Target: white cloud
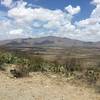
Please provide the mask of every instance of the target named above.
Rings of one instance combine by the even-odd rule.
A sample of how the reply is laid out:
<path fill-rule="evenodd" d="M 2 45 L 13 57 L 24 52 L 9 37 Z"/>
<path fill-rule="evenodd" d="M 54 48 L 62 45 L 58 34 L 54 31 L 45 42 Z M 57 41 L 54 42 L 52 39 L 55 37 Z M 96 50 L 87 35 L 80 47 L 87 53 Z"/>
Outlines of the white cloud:
<path fill-rule="evenodd" d="M 100 4 L 100 0 L 92 0 L 92 4 L 97 5 L 99 5 Z"/>
<path fill-rule="evenodd" d="M 14 29 L 16 30 L 12 30 L 8 33 L 10 34 L 13 35 L 22 35 L 23 34 L 23 30 L 21 29 Z"/>
<path fill-rule="evenodd" d="M 3 17 L 1 21 L 0 19 L 0 38 L 4 39 L 17 38 L 34 37 L 48 36 L 49 35 L 56 36 L 65 37 L 82 40 L 87 41 L 95 41 L 100 40 L 100 11 L 99 0 L 98 1 L 94 0 L 92 3 L 96 5 L 95 9 L 92 12 L 89 18 L 76 22 L 72 24 L 72 18 L 73 18 L 75 14 L 79 13 L 81 9 L 79 6 L 75 7 L 75 8 L 70 5 L 64 9 L 68 10 L 66 11 L 68 12 L 59 9 L 53 10 L 48 9 L 40 7 L 33 8 L 29 6 L 28 6 L 27 2 L 21 1 L 17 2 L 12 5 L 16 5 L 12 7 L 11 6 L 7 13 L 6 17 L 5 18 L 5 14 L 1 13 L 3 15 L 0 15 L 1 16 Z M 7 18 L 8 17 L 10 18 Z"/>
<path fill-rule="evenodd" d="M 8 25 L 6 21 L 0 23 L 2 23 L 3 24 L 1 28 L 2 29 L 4 30 L 3 33 L 6 34 L 10 35 L 12 38 L 12 35 L 16 37 L 18 36 L 22 37 L 23 36 L 18 34 L 21 33 L 19 34 L 23 33 L 24 34 L 23 37 L 28 36 L 34 36 L 32 37 L 41 36 L 54 35 L 58 36 L 62 36 L 62 37 L 66 35 L 67 35 L 66 33 L 69 32 L 68 34 L 69 34 L 73 31 L 73 27 L 72 26 L 74 25 L 71 25 L 72 16 L 63 11 L 58 9 L 59 10 L 51 10 L 43 8 L 35 8 L 27 7 L 27 3 L 25 2 L 23 2 L 21 3 L 16 6 L 12 8 L 8 11 L 8 17 L 12 19 L 8 19 Z M 20 32 L 19 31 L 18 29 L 24 30 Z M 63 35 L 60 34 L 63 33 Z"/>
<path fill-rule="evenodd" d="M 30 8 L 26 8 L 24 7 L 28 4 L 26 2 L 22 2 L 24 3 L 20 4 L 17 6 L 8 11 L 8 16 L 15 19 L 15 20 L 19 22 L 22 21 L 32 21 L 33 17 L 33 10 Z"/>
<path fill-rule="evenodd" d="M 100 5 L 98 5 L 93 11 L 91 15 L 91 17 L 98 18 L 100 17 Z"/>
<path fill-rule="evenodd" d="M 12 4 L 13 0 L 1 0 L 1 4 L 7 7 L 8 7 Z"/>
<path fill-rule="evenodd" d="M 87 27 L 88 25 L 92 26 L 96 24 L 96 23 L 100 21 L 100 20 L 99 20 L 96 18 L 90 18 L 88 19 L 83 20 L 75 23 L 77 24 L 75 25 L 82 27 Z"/>
<path fill-rule="evenodd" d="M 100 17 L 100 0 L 92 0 L 92 4 L 95 4 L 96 8 L 92 11 L 91 16 L 92 17 L 96 18 Z"/>
<path fill-rule="evenodd" d="M 65 9 L 69 14 L 74 15 L 80 12 L 81 8 L 80 10 L 80 6 L 74 7 L 73 7 L 70 5 L 65 8 Z"/>
<path fill-rule="evenodd" d="M 19 26 L 23 28 L 23 25 L 27 25 L 26 26 L 30 28 L 28 29 L 33 29 L 33 34 L 37 36 L 41 35 L 42 32 L 42 36 L 44 33 L 44 37 L 46 35 L 52 35 L 61 36 L 61 33 L 64 32 L 64 33 L 62 34 L 66 34 L 67 30 L 65 33 L 65 27 L 69 32 L 70 35 L 70 30 L 72 30 L 71 19 L 72 21 L 72 16 L 66 13 L 61 10 L 57 9 L 59 10 L 51 10 L 43 8 L 36 8 L 26 7 L 27 3 L 25 2 L 23 2 L 23 3 L 15 7 L 8 11 L 8 16 L 13 19 L 14 19 L 15 23 L 17 23 L 17 26 Z M 26 30 L 25 28 L 24 26 L 24 30 Z M 66 35 L 62 35 L 64 36 Z"/>
<path fill-rule="evenodd" d="M 17 22 L 21 22 L 28 21 L 29 22 L 30 20 L 30 22 L 34 20 L 49 21 L 54 20 L 58 20 L 64 17 L 63 12 L 60 10 L 52 10 L 41 8 L 36 8 L 32 9 L 31 7 L 26 8 L 28 7 L 24 7 L 28 4 L 25 2 L 23 2 L 23 3 L 19 5 L 16 7 L 15 7 L 8 11 L 8 16 L 15 19 Z"/>
<path fill-rule="evenodd" d="M 75 23 L 75 26 L 76 24 L 78 31 L 78 35 L 79 33 L 81 38 L 82 36 L 82 40 L 89 41 L 100 41 L 100 0 L 93 0 L 92 3 L 93 4 L 97 5 L 96 6 L 95 9 L 94 8 L 90 16 L 90 17 L 84 20 L 82 20 L 78 22 Z"/>

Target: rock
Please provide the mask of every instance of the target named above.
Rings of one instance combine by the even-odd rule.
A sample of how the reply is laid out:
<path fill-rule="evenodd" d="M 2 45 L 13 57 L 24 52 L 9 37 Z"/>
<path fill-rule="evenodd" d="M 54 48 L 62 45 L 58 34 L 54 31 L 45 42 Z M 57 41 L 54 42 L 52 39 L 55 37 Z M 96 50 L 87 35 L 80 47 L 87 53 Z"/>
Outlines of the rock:
<path fill-rule="evenodd" d="M 28 71 L 26 66 L 19 65 L 15 64 L 17 65 L 13 64 L 7 64 L 6 71 L 8 76 L 10 77 L 14 77 L 18 78 L 28 76 Z"/>

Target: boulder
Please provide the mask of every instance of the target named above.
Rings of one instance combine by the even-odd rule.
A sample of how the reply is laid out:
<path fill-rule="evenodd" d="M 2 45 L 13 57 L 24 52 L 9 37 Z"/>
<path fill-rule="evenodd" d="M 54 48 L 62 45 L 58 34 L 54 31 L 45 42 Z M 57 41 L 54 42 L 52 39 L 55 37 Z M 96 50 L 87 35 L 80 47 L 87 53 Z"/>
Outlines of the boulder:
<path fill-rule="evenodd" d="M 14 77 L 18 78 L 28 76 L 28 71 L 27 66 L 17 65 L 12 64 L 8 64 L 6 68 L 6 71 L 9 77 Z"/>

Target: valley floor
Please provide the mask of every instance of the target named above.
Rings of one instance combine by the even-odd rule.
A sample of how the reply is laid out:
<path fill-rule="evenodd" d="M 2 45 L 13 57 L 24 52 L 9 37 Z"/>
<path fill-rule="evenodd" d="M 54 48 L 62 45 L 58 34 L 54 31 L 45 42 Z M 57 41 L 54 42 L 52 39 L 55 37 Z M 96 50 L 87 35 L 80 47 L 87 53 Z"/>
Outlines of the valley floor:
<path fill-rule="evenodd" d="M 51 75 L 51 77 L 44 75 L 40 73 L 33 73 L 32 77 L 23 78 L 17 79 L 10 78 L 6 76 L 3 72 L 0 72 L 0 100 L 100 100 L 100 95 L 95 93 L 94 94 L 94 90 L 88 88 L 76 86 L 74 85 L 72 85 L 68 83 L 63 80 L 64 81 L 60 81 L 63 79 L 58 78 L 54 75 Z"/>

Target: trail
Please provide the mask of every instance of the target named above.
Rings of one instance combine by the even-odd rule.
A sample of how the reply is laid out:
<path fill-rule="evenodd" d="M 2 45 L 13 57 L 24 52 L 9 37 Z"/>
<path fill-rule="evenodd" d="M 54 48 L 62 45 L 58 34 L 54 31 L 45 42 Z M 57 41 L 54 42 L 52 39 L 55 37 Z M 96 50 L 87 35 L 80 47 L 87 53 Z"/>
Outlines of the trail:
<path fill-rule="evenodd" d="M 77 87 L 66 82 L 62 81 L 59 79 L 55 78 L 55 76 L 49 77 L 48 77 L 45 75 L 38 73 L 40 74 L 33 74 L 32 77 L 23 78 L 17 79 L 10 78 L 5 75 L 4 73 L 0 72 L 0 100 L 100 100 L 100 95 L 95 93 L 94 92 L 93 90 L 85 88 L 86 87 Z"/>

